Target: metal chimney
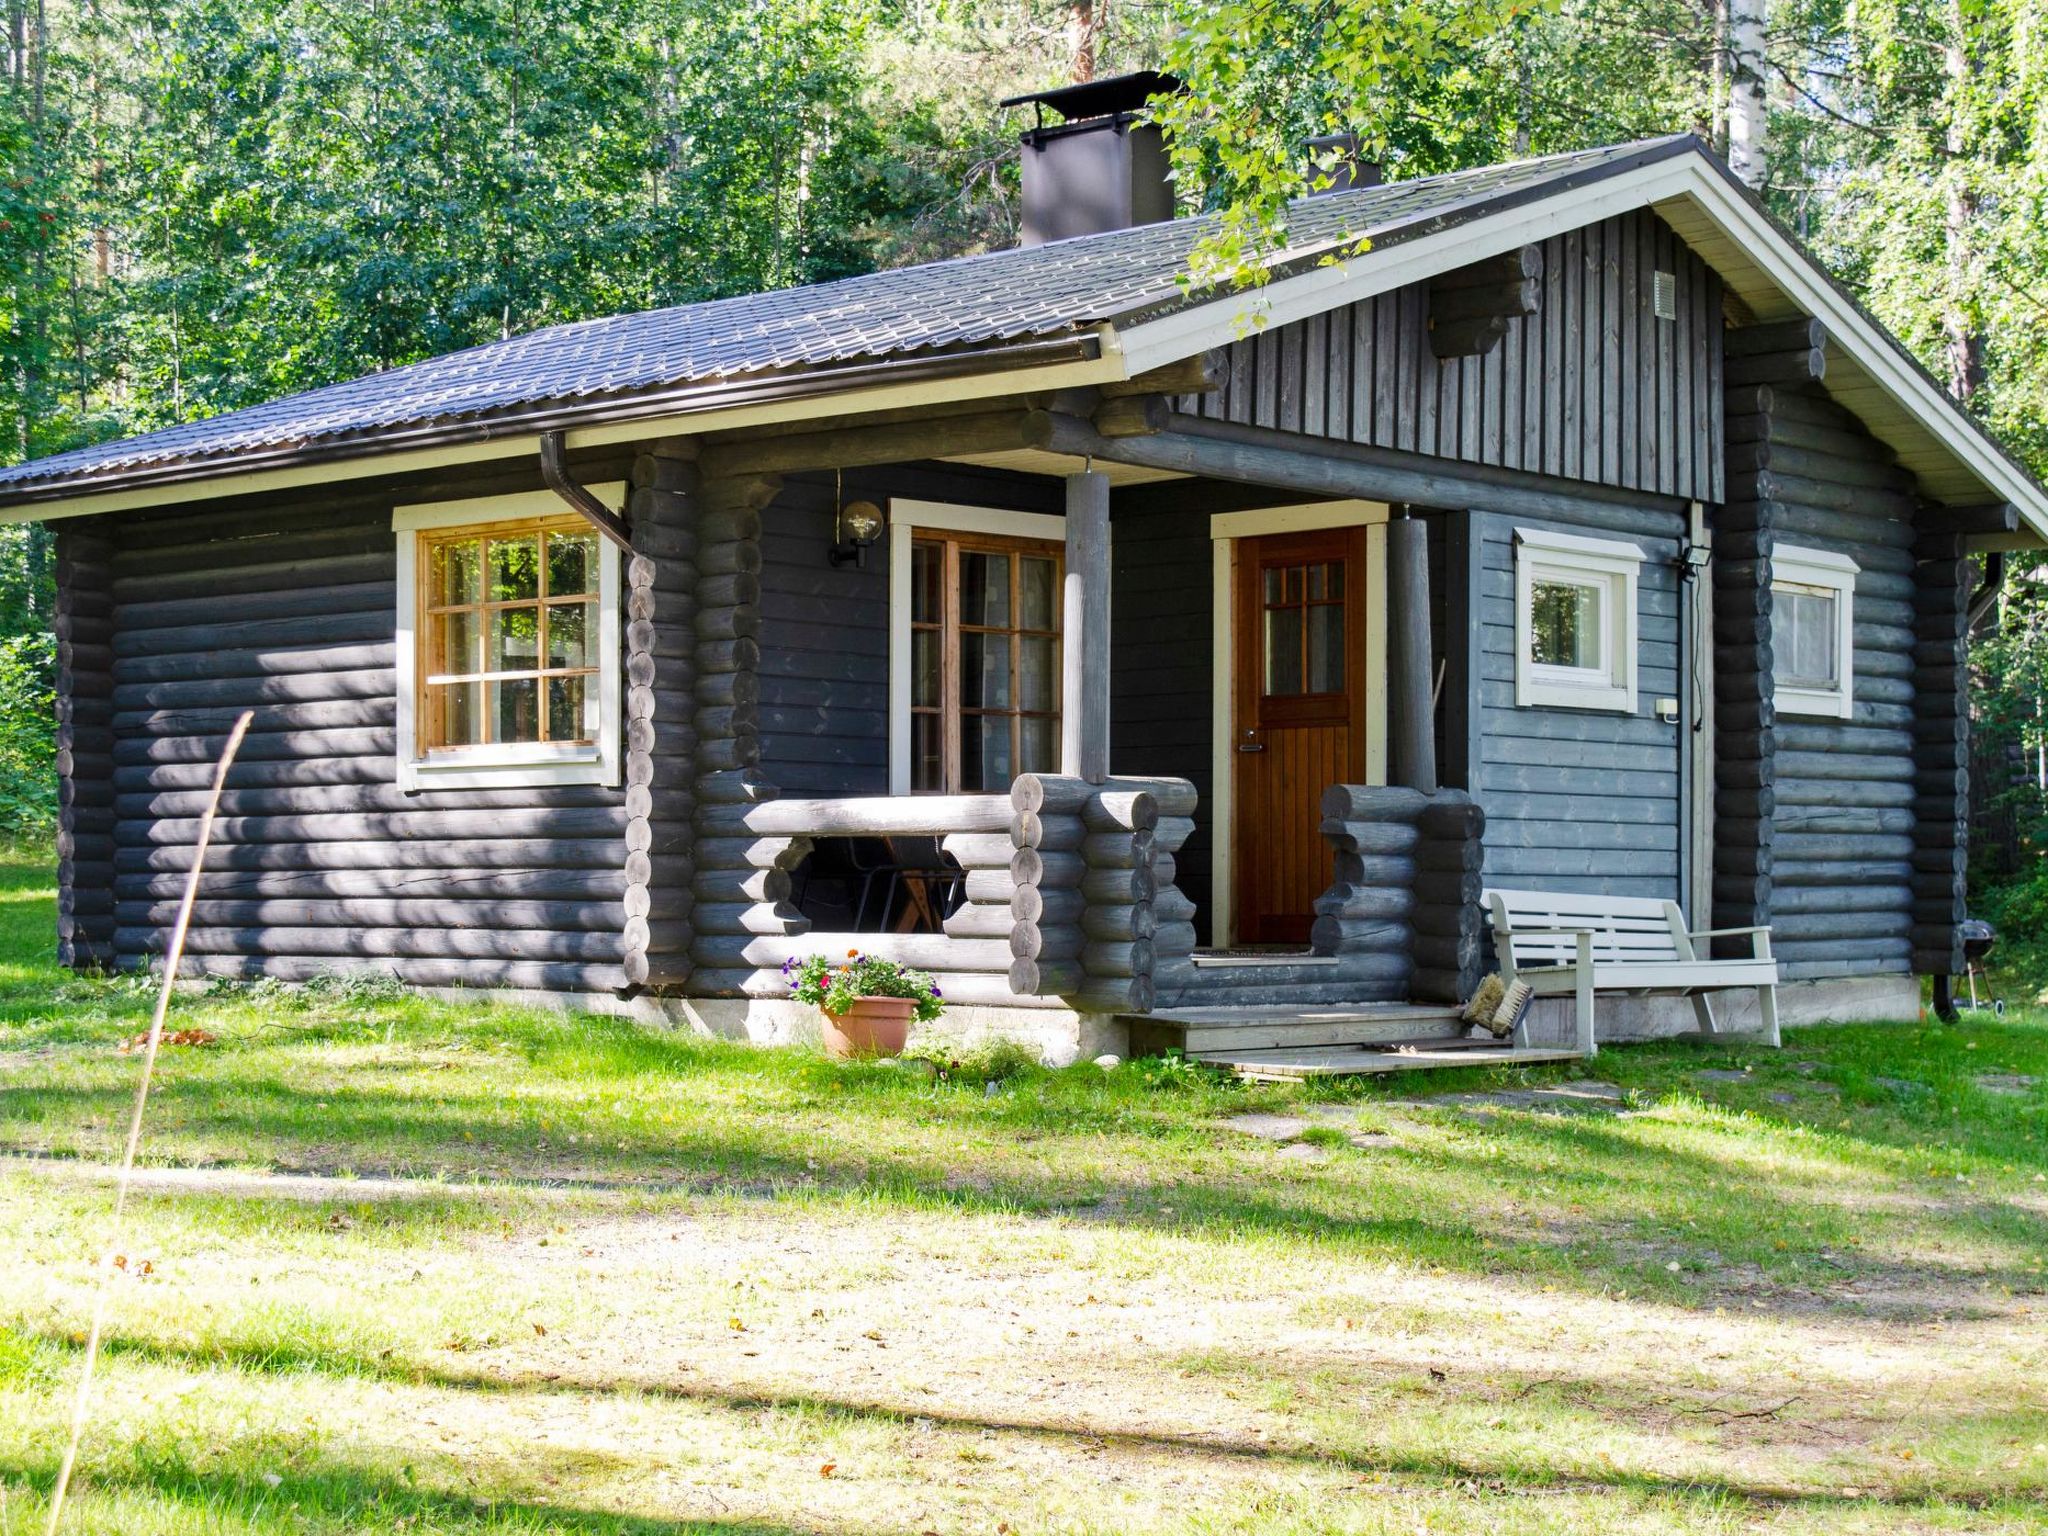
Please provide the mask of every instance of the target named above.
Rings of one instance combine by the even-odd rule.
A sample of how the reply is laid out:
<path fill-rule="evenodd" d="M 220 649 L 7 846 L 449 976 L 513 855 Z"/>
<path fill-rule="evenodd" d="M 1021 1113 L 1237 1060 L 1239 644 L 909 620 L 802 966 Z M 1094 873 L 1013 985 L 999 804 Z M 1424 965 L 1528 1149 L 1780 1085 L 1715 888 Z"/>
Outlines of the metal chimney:
<path fill-rule="evenodd" d="M 1325 157 L 1334 155 L 1334 164 L 1330 167 L 1331 184 L 1310 194 L 1317 195 L 1381 185 L 1384 176 L 1379 162 L 1362 159 L 1357 134 L 1343 133 L 1312 137 L 1307 142 L 1306 147 L 1313 177 L 1315 164 Z"/>
<path fill-rule="evenodd" d="M 1150 98 L 1179 91 L 1180 81 L 1156 71 L 1143 71 L 1010 98 L 1000 104 L 1005 108 L 1031 104 L 1038 114 L 1034 126 L 1022 135 L 1023 246 L 1170 220 L 1175 213 L 1168 159 L 1159 127 L 1139 119 Z M 1047 107 L 1064 120 L 1050 126 L 1044 121 Z"/>

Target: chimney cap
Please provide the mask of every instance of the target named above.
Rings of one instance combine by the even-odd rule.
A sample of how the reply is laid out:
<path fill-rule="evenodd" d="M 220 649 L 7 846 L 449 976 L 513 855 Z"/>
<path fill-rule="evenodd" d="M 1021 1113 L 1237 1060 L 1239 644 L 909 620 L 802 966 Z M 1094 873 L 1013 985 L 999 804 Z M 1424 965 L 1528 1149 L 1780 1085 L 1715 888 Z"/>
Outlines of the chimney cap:
<path fill-rule="evenodd" d="M 1007 109 L 1029 104 L 1039 108 L 1041 123 L 1044 108 L 1050 107 L 1069 122 L 1138 111 L 1154 96 L 1177 94 L 1185 87 L 1177 77 L 1159 71 L 1145 70 L 1005 98 L 998 106 Z"/>

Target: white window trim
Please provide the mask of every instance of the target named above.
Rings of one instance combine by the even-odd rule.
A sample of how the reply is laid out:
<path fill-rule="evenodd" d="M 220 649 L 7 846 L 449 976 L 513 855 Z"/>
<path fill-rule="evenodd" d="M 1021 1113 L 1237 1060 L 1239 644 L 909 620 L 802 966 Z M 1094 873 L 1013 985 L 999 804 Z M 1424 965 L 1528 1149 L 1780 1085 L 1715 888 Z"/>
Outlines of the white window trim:
<path fill-rule="evenodd" d="M 459 758 L 425 761 L 419 747 L 415 694 L 418 684 L 418 535 L 424 531 L 497 522 L 525 521 L 562 515 L 566 505 L 550 491 L 395 506 L 392 518 L 397 558 L 396 629 L 397 773 L 401 791 L 620 784 L 622 775 L 620 564 L 618 547 L 608 538 L 599 537 L 598 734 L 595 745 L 507 744 L 464 750 Z M 623 506 L 627 487 L 622 481 L 593 484 L 588 489 L 610 507 Z"/>
<path fill-rule="evenodd" d="M 912 794 L 911 730 L 912 712 L 911 637 L 911 547 L 918 531 L 963 533 L 1054 542 L 1065 546 L 1067 524 L 1063 516 L 894 497 L 889 503 L 889 792 L 893 795 Z M 1064 700 L 1059 721 L 1062 750 L 1066 716 Z"/>
<path fill-rule="evenodd" d="M 1848 719 L 1854 715 L 1853 615 L 1854 593 L 1860 566 L 1849 556 L 1816 549 L 1778 545 L 1772 555 L 1772 586 L 1792 585 L 1826 589 L 1836 595 L 1838 683 L 1833 689 L 1784 686 L 1774 687 L 1774 707 L 1781 713 Z"/>
<path fill-rule="evenodd" d="M 1632 543 L 1519 527 L 1515 529 L 1515 641 L 1517 706 L 1634 713 L 1636 708 L 1639 573 L 1645 553 Z M 1535 581 L 1546 578 L 1583 583 L 1588 576 L 1599 578 L 1606 588 L 1601 614 L 1603 667 L 1593 670 L 1535 663 L 1532 653 L 1532 600 Z"/>

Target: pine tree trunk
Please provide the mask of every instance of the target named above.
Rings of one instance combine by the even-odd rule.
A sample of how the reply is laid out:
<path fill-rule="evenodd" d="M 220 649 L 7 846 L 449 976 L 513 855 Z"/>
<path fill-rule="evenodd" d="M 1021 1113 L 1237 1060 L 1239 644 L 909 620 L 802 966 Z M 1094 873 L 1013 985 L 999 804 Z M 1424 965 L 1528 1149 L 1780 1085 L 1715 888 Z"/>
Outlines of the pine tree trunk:
<path fill-rule="evenodd" d="M 1961 5 L 1951 3 L 1948 20 L 1952 33 L 1945 47 L 1946 88 L 1948 115 L 1945 142 L 1949 160 L 1944 172 L 1946 210 L 1945 225 L 1947 291 L 1943 321 L 1950 390 L 1958 401 L 1968 404 L 1983 382 L 1985 338 L 1976 321 L 1970 294 L 1973 259 L 1973 236 L 1979 201 L 1970 183 L 1967 152 L 1969 139 L 1966 100 L 1972 63 Z"/>

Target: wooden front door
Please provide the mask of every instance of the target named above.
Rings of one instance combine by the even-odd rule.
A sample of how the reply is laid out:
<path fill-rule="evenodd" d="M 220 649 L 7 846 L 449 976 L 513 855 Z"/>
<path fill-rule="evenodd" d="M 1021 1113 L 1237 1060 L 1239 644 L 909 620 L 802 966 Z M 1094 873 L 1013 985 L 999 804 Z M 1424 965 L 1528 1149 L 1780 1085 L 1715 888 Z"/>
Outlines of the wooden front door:
<path fill-rule="evenodd" d="M 1355 527 L 1239 539 L 1234 562 L 1233 858 L 1236 941 L 1247 945 L 1306 944 L 1314 899 L 1330 886 L 1333 859 L 1319 831 L 1321 794 L 1330 784 L 1362 782 L 1365 768 L 1365 530 Z"/>

